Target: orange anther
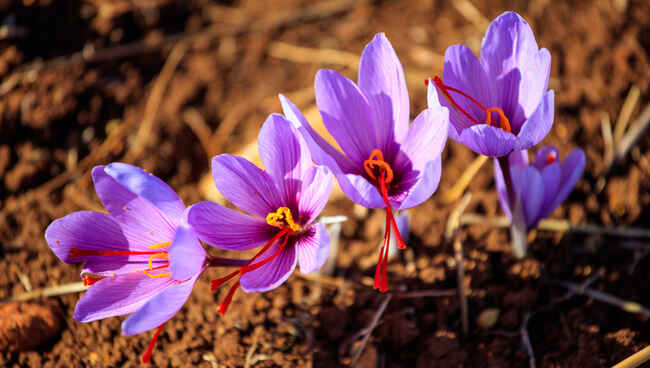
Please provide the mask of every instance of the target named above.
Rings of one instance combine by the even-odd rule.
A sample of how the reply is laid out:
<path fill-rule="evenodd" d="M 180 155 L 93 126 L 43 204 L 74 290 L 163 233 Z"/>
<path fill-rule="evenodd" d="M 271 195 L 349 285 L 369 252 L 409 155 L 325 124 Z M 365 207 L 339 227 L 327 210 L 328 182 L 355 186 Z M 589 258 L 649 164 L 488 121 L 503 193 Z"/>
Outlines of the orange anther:
<path fill-rule="evenodd" d="M 394 174 L 392 169 L 389 164 L 384 161 L 383 154 L 379 149 L 374 149 L 371 153 L 368 160 L 364 160 L 364 168 L 366 172 L 373 180 L 377 181 L 378 179 L 375 173 L 376 169 L 379 173 L 384 172 L 385 176 L 384 182 L 389 183 L 393 180 Z"/>
<path fill-rule="evenodd" d="M 508 132 L 511 132 L 511 128 L 509 123 L 509 119 L 506 117 L 504 112 L 501 108 L 495 107 L 491 107 L 486 110 L 486 124 L 490 126 L 492 121 L 491 117 L 491 113 L 490 112 L 494 111 L 498 113 L 499 115 L 499 127 L 504 130 Z"/>

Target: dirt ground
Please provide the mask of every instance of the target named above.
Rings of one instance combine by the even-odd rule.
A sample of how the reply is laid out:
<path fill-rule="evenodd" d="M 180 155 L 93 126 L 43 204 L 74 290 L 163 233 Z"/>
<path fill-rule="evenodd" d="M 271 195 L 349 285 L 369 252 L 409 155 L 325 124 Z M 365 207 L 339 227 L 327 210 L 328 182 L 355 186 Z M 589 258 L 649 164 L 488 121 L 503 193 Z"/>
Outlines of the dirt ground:
<path fill-rule="evenodd" d="M 641 0 L 565 1 L 472 1 L 478 12 L 467 11 L 467 1 L 332 1 L 282 0 L 261 6 L 259 1 L 99 1 L 1 0 L 0 9 L 0 225 L 0 301 L 37 289 L 79 281 L 80 266 L 62 264 L 46 246 L 43 231 L 52 220 L 81 209 L 102 210 L 88 175 L 92 166 L 120 160 L 151 170 L 177 190 L 187 204 L 206 199 L 199 183 L 209 171 L 209 157 L 223 152 L 241 153 L 254 139 L 268 113 L 281 111 L 276 93 L 285 93 L 306 111 L 314 105 L 313 78 L 318 68 L 333 68 L 356 80 L 355 59 L 377 31 L 387 33 L 407 72 L 413 113 L 422 110 L 427 102 L 423 78 L 441 73 L 444 50 L 453 43 L 464 43 L 477 50 L 488 20 L 507 10 L 516 10 L 530 22 L 540 45 L 552 53 L 551 87 L 556 91 L 556 121 L 545 143 L 557 145 L 563 155 L 580 146 L 588 156 L 585 174 L 570 197 L 552 216 L 576 224 L 647 229 L 650 225 L 650 136 L 641 137 L 626 157 L 608 171 L 601 122 L 606 114 L 615 126 L 630 89 L 639 89 L 639 101 L 631 111 L 632 123 L 650 99 L 650 2 Z M 441 186 L 430 200 L 411 211 L 411 232 L 407 250 L 398 253 L 389 266 L 390 299 L 358 362 L 361 367 L 525 367 L 530 361 L 519 331 L 524 320 L 538 367 L 608 367 L 650 344 L 648 319 L 581 295 L 562 299 L 567 291 L 557 281 L 580 283 L 598 273 L 590 288 L 650 306 L 650 247 L 647 240 L 623 237 L 540 231 L 530 235 L 531 253 L 523 261 L 512 257 L 508 231 L 485 224 L 466 226 L 461 231 L 469 297 L 470 334 L 462 335 L 458 296 L 413 296 L 413 291 L 457 289 L 453 247 L 443 237 L 445 224 L 456 203 L 442 200 L 476 155 L 451 140 L 445 149 Z M 384 211 L 361 212 L 341 196 L 327 206 L 326 215 L 347 215 L 333 274 L 308 279 L 295 274 L 280 288 L 264 294 L 237 294 L 225 318 L 217 315 L 216 307 L 228 288 L 210 293 L 208 280 L 224 273 L 211 269 L 203 276 L 184 308 L 166 325 L 151 359 L 156 366 L 248 367 L 330 367 L 350 365 L 370 322 L 388 296 L 371 290 Z M 119 317 L 82 325 L 71 318 L 79 292 L 55 297 L 35 299 L 26 304 L 0 304 L 0 367 L 136 366 L 153 333 L 121 337 Z M 467 211 L 488 216 L 500 216 L 489 162 L 483 166 L 467 188 L 473 197 Z M 317 49 L 340 50 L 324 57 Z"/>

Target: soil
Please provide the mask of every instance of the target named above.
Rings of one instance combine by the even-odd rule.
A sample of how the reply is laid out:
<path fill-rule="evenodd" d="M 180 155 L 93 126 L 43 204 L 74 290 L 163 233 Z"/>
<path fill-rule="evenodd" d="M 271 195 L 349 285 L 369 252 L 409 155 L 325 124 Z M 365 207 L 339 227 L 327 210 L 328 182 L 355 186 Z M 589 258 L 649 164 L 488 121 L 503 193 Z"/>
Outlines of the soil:
<path fill-rule="evenodd" d="M 88 174 L 92 166 L 120 160 L 146 168 L 171 184 L 188 204 L 203 200 L 198 184 L 209 171 L 209 157 L 221 152 L 238 153 L 254 139 L 267 114 L 280 111 L 277 93 L 288 93 L 304 109 L 313 105 L 313 76 L 320 67 L 334 68 L 354 79 L 356 71 L 349 67 L 318 62 L 296 62 L 272 56 L 269 50 L 276 40 L 304 47 L 336 49 L 358 54 L 377 31 L 388 34 L 408 74 L 440 75 L 442 65 L 439 57 L 449 45 L 462 42 L 477 50 L 484 28 L 446 1 L 334 2 L 338 12 L 316 1 L 284 0 L 266 8 L 251 0 L 211 2 L 204 0 L 177 2 L 6 0 L 0 2 L 1 21 L 10 32 L 0 35 L 0 300 L 24 294 L 27 281 L 35 289 L 79 281 L 80 266 L 62 264 L 47 247 L 42 232 L 52 220 L 78 210 L 101 210 Z M 648 306 L 650 302 L 650 257 L 642 257 L 647 242 L 605 236 L 533 232 L 530 255 L 522 261 L 512 257 L 508 231 L 484 224 L 465 227 L 462 232 L 471 328 L 467 337 L 462 334 L 457 296 L 404 298 L 406 292 L 457 287 L 453 247 L 443 239 L 444 226 L 455 203 L 445 204 L 441 198 L 476 156 L 465 147 L 450 141 L 445 151 L 441 186 L 431 199 L 411 211 L 411 232 L 407 250 L 398 253 L 389 266 L 391 298 L 358 363 L 365 367 L 527 367 L 529 358 L 519 332 L 525 316 L 534 311 L 527 328 L 538 367 L 608 367 L 650 344 L 648 319 L 579 295 L 563 300 L 566 291 L 553 281 L 581 282 L 597 272 L 601 276 L 590 287 Z M 551 87 L 556 91 L 556 122 L 544 143 L 557 145 L 564 156 L 576 146 L 587 154 L 587 168 L 576 189 L 551 217 L 568 219 L 574 224 L 645 228 L 650 227 L 650 137 L 643 137 L 624 160 L 607 173 L 600 119 L 607 113 L 614 124 L 631 87 L 638 87 L 642 107 L 650 98 L 650 3 L 646 1 L 546 1 L 516 2 L 476 0 L 472 2 L 488 20 L 511 8 L 528 19 L 540 44 L 552 53 Z M 328 204 L 326 215 L 347 214 L 333 275 L 311 279 L 294 275 L 281 288 L 262 294 L 238 293 L 224 318 L 215 313 L 227 290 L 210 293 L 208 280 L 223 274 L 222 270 L 209 269 L 182 310 L 167 323 L 151 358 L 155 366 L 250 367 L 329 367 L 350 365 L 362 334 L 387 295 L 371 290 L 384 212 L 359 210 L 343 197 Z M 33 300 L 25 308 L 15 305 L 3 306 L 0 321 L 0 367 L 136 366 L 153 333 L 132 337 L 120 336 L 121 317 L 84 324 L 74 321 L 72 315 L 79 293 Z M 490 216 L 500 215 L 489 162 L 468 185 L 473 197 L 467 211 Z M 165 86 L 158 77 L 178 37 L 188 45 Z M 414 113 L 424 109 L 426 102 L 424 83 L 408 85 Z M 21 343 L 15 348 L 5 347 L 6 326 L 19 326 Z"/>

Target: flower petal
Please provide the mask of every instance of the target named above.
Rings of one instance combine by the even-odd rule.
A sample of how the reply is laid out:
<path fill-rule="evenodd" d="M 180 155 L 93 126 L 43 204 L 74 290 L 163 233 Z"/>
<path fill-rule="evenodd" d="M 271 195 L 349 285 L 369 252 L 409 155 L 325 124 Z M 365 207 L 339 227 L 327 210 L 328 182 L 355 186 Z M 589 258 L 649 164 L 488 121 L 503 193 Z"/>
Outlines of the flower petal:
<path fill-rule="evenodd" d="M 449 120 L 449 109 L 442 107 L 425 109 L 415 118 L 408 131 L 406 138 L 401 145 L 402 149 L 396 158 L 395 168 L 398 172 L 406 170 L 412 170 L 421 171 L 428 162 L 439 158 L 445 145 L 447 139 Z"/>
<path fill-rule="evenodd" d="M 275 183 L 282 196 L 282 203 L 290 208 L 296 208 L 300 191 L 302 178 L 308 169 L 313 166 L 308 148 L 302 137 L 284 116 L 277 114 L 271 114 L 264 123 L 258 135 L 258 148 L 263 163 L 266 170 Z"/>
<path fill-rule="evenodd" d="M 311 232 L 307 235 L 301 236 L 295 243 L 297 260 L 300 267 L 300 273 L 305 274 L 310 273 L 319 269 L 326 263 L 330 250 L 330 239 L 325 227 L 322 223 L 318 223 L 310 227 Z"/>
<path fill-rule="evenodd" d="M 215 203 L 205 201 L 193 205 L 188 211 L 188 222 L 201 239 L 213 246 L 221 249 L 236 250 L 248 250 L 262 245 L 272 238 L 276 228 L 272 227 L 262 220 L 247 215 L 220 205 Z"/>
<path fill-rule="evenodd" d="M 221 194 L 236 206 L 249 213 L 265 219 L 269 212 L 275 212 L 279 207 L 283 206 L 282 199 L 271 177 L 265 172 L 244 158 L 227 154 L 223 154 L 214 157 L 212 161 L 212 172 L 215 185 Z"/>
<path fill-rule="evenodd" d="M 529 149 L 543 140 L 550 130 L 553 124 L 554 116 L 554 91 L 550 89 L 544 96 L 543 100 L 538 106 L 537 110 L 530 116 L 522 126 L 517 136 L 514 150 Z"/>
<path fill-rule="evenodd" d="M 367 208 L 385 208 L 385 204 L 379 191 L 376 186 L 368 181 L 364 176 L 352 174 L 339 174 L 335 176 L 342 190 L 350 200 Z"/>
<path fill-rule="evenodd" d="M 406 136 L 409 120 L 409 100 L 407 87 L 402 66 L 391 44 L 383 33 L 378 33 L 374 38 L 365 48 L 361 57 L 358 78 L 358 85 L 374 111 L 377 132 L 379 137 L 393 137 L 400 142 Z"/>
<path fill-rule="evenodd" d="M 299 208 L 300 220 L 302 224 L 309 224 L 319 215 L 327 203 L 333 186 L 333 177 L 329 169 L 324 166 L 312 166 L 306 173 L 302 180 L 302 186 L 298 208 Z"/>
<path fill-rule="evenodd" d="M 493 158 L 495 186 L 498 195 L 498 199 L 502 210 L 507 217 L 512 220 L 512 215 L 509 201 L 508 194 L 502 169 L 500 164 L 497 158 Z"/>
<path fill-rule="evenodd" d="M 510 117 L 513 130 L 517 131 L 523 122 L 533 113 L 547 89 L 551 63 L 550 53 L 545 49 L 539 49 L 532 30 L 527 22 L 520 16 L 513 12 L 506 12 L 495 19 L 490 25 L 482 42 L 481 61 L 491 81 L 495 91 L 499 91 L 495 104 L 503 109 L 507 116 Z"/>
<path fill-rule="evenodd" d="M 129 317 L 122 322 L 122 335 L 134 335 L 156 328 L 166 322 L 180 310 L 191 293 L 199 274 L 187 281 L 174 283 L 161 292 L 156 295 Z"/>
<path fill-rule="evenodd" d="M 401 203 L 391 203 L 392 206 L 400 210 L 406 209 L 417 206 L 428 199 L 437 189 L 441 176 L 441 158 L 439 157 L 428 162 L 427 163 L 416 181 L 412 184 L 406 184 L 411 186 L 409 192 Z"/>
<path fill-rule="evenodd" d="M 151 173 L 147 172 L 140 168 L 132 165 L 117 162 L 107 165 L 103 170 L 120 184 L 127 188 L 132 192 L 148 200 L 171 220 L 177 224 L 181 217 L 185 207 L 182 201 L 174 190 L 163 181 Z"/>
<path fill-rule="evenodd" d="M 523 205 L 524 215 L 526 219 L 526 225 L 529 229 L 534 225 L 534 222 L 541 212 L 544 196 L 544 187 L 541 174 L 533 167 L 529 166 L 524 168 L 515 166 L 511 168 L 513 184 L 516 188 L 518 197 L 521 199 Z"/>
<path fill-rule="evenodd" d="M 97 166 L 91 171 L 97 194 L 106 209 L 120 226 L 133 251 L 139 249 L 144 250 L 148 246 L 171 241 L 174 235 L 177 220 L 173 220 L 167 216 L 157 207 L 153 203 L 121 184 L 108 174 L 103 166 Z"/>
<path fill-rule="evenodd" d="M 384 156 L 388 156 L 389 141 L 392 137 L 379 136 L 373 116 L 373 112 L 368 102 L 354 83 L 333 70 L 320 69 L 316 75 L 315 82 L 316 101 L 326 128 L 335 139 L 348 157 L 360 167 L 369 156 L 372 150 L 376 148 L 384 151 Z"/>
<path fill-rule="evenodd" d="M 109 317 L 123 315 L 132 313 L 161 291 L 175 282 L 172 278 L 152 278 L 140 272 L 121 275 L 114 278 L 105 278 L 97 282 L 90 287 L 80 299 L 75 308 L 74 315 L 74 319 L 80 322 L 89 322 Z"/>
<path fill-rule="evenodd" d="M 499 128 L 482 124 L 478 124 L 462 131 L 460 138 L 460 142 L 475 152 L 487 156 L 494 157 L 498 157 L 506 155 L 512 152 L 515 148 L 516 138 L 514 135 Z"/>
<path fill-rule="evenodd" d="M 561 185 L 561 168 L 558 162 L 553 163 L 545 166 L 541 171 L 542 179 L 544 187 L 544 197 L 542 207 L 538 216 L 534 221 L 535 224 L 550 214 L 555 209 L 551 207 Z"/>
<path fill-rule="evenodd" d="M 279 95 L 284 115 L 302 135 L 309 147 L 312 159 L 316 164 L 328 166 L 333 171 L 341 170 L 346 173 L 355 172 L 359 170 L 348 158 L 330 144 L 319 134 L 313 129 L 299 109 L 287 98 L 281 94 Z"/>
<path fill-rule="evenodd" d="M 565 200 L 571 192 L 582 175 L 586 164 L 586 159 L 583 151 L 579 149 L 574 149 L 565 159 L 561 164 L 561 183 L 554 200 L 548 209 L 551 212 Z"/>
<path fill-rule="evenodd" d="M 443 74 L 443 82 L 448 86 L 462 91 L 480 102 L 483 106 L 488 107 L 493 106 L 492 95 L 492 87 L 482 65 L 470 49 L 466 46 L 457 44 L 451 46 L 446 50 Z M 468 128 L 475 124 L 458 110 L 441 91 L 438 91 L 439 100 L 442 105 L 449 108 L 450 112 L 450 122 L 456 129 L 459 136 L 463 130 Z M 482 109 L 470 100 L 456 92 L 450 91 L 449 93 L 458 106 L 459 106 L 478 122 L 484 122 L 486 119 L 486 114 Z M 453 138 L 455 134 L 449 134 Z"/>
<path fill-rule="evenodd" d="M 559 151 L 553 146 L 544 146 L 538 150 L 536 154 L 535 159 L 532 165 L 541 171 L 547 165 L 552 162 L 559 162 Z M 549 159 L 551 160 L 549 163 Z"/>
<path fill-rule="evenodd" d="M 201 272 L 206 257 L 206 253 L 203 247 L 199 241 L 196 234 L 185 218 L 178 227 L 174 238 L 169 250 L 169 260 L 171 276 L 174 280 L 185 281 Z M 188 209 L 185 216 L 187 216 Z"/>
<path fill-rule="evenodd" d="M 296 251 L 290 242 L 280 253 L 280 254 L 258 269 L 248 272 L 241 276 L 240 280 L 242 289 L 247 292 L 262 292 L 274 289 L 286 281 L 295 269 L 297 259 L 296 255 Z M 274 254 L 278 249 L 278 241 L 264 253 L 259 256 L 256 262 L 262 261 Z"/>

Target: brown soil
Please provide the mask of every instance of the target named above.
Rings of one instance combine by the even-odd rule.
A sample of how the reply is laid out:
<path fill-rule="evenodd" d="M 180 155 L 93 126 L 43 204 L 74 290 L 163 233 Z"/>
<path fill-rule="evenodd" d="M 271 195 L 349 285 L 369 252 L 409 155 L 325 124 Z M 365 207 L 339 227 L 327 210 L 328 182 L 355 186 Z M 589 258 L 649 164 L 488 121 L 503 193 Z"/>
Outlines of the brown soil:
<path fill-rule="evenodd" d="M 209 169 L 209 156 L 223 152 L 236 153 L 253 140 L 268 113 L 280 111 L 276 93 L 289 93 L 303 109 L 314 104 L 309 90 L 318 67 L 332 67 L 353 78 L 356 71 L 340 65 L 292 62 L 271 56 L 269 50 L 275 40 L 306 47 L 333 48 L 358 54 L 376 32 L 387 32 L 408 73 L 439 74 L 442 66 L 438 57 L 450 44 L 462 42 L 476 48 L 484 31 L 445 1 L 359 3 L 332 13 L 323 5 L 315 15 L 304 10 L 316 1 L 285 0 L 270 8 L 251 0 L 217 2 L 127 1 L 0 1 L 11 32 L 0 38 L 0 265 L 0 300 L 24 293 L 23 277 L 36 289 L 79 280 L 80 266 L 63 265 L 46 246 L 42 232 L 53 219 L 81 209 L 101 209 L 88 175 L 91 166 L 121 160 L 149 169 L 177 189 L 187 204 L 203 199 L 196 186 Z M 470 336 L 461 334 L 459 302 L 456 296 L 401 298 L 403 291 L 456 288 L 456 266 L 451 245 L 443 241 L 443 228 L 453 205 L 443 204 L 440 194 L 449 189 L 475 156 L 468 149 L 450 141 L 444 154 L 444 174 L 437 195 L 412 211 L 412 232 L 408 250 L 399 253 L 388 269 L 393 296 L 359 361 L 362 367 L 523 367 L 529 363 L 518 332 L 525 314 L 536 311 L 527 328 L 539 367 L 608 367 L 650 343 L 648 320 L 579 295 L 545 309 L 566 292 L 550 280 L 580 282 L 597 271 L 602 276 L 591 287 L 650 306 L 650 257 L 638 260 L 629 246 L 646 247 L 644 243 L 607 237 L 537 232 L 528 258 L 520 261 L 511 256 L 508 232 L 481 224 L 463 230 L 470 316 Z M 549 48 L 553 57 L 551 87 L 556 90 L 556 122 L 545 143 L 556 144 L 564 155 L 575 146 L 586 150 L 587 168 L 574 193 L 552 216 L 580 224 L 648 228 L 650 221 L 650 138 L 643 137 L 624 161 L 605 176 L 601 115 L 606 112 L 615 122 L 631 85 L 640 88 L 642 107 L 650 97 L 650 4 L 646 1 L 545 1 L 515 2 L 476 0 L 477 7 L 489 20 L 508 9 L 517 10 L 531 23 L 540 45 Z M 223 273 L 209 269 L 182 311 L 167 324 L 152 357 L 159 366 L 216 366 L 295 367 L 349 365 L 360 336 L 386 296 L 372 290 L 371 284 L 381 233 L 382 211 L 358 212 L 347 199 L 336 199 L 326 208 L 326 214 L 346 214 L 352 219 L 344 224 L 334 277 L 347 279 L 347 283 L 318 282 L 295 276 L 277 290 L 262 294 L 237 294 L 226 317 L 218 317 L 215 306 L 226 292 L 210 293 L 208 280 Z M 63 321 L 61 331 L 37 347 L 18 352 L 2 347 L 0 366 L 136 366 L 152 334 L 123 338 L 118 317 L 82 325 L 71 318 L 78 293 L 36 301 L 29 308 L 53 308 Z M 468 187 L 474 197 L 467 211 L 500 216 L 490 166 L 486 164 Z M 156 93 L 154 86 L 177 36 L 195 34 L 169 80 L 160 103 L 148 108 Z M 424 108 L 426 99 L 424 84 L 409 85 L 414 112 Z M 0 328 L 7 319 L 29 320 L 27 311 L 0 313 Z M 151 111 L 157 111 L 150 127 L 139 131 L 141 122 L 151 118 Z M 206 130 L 219 132 L 213 139 L 202 142 Z"/>

